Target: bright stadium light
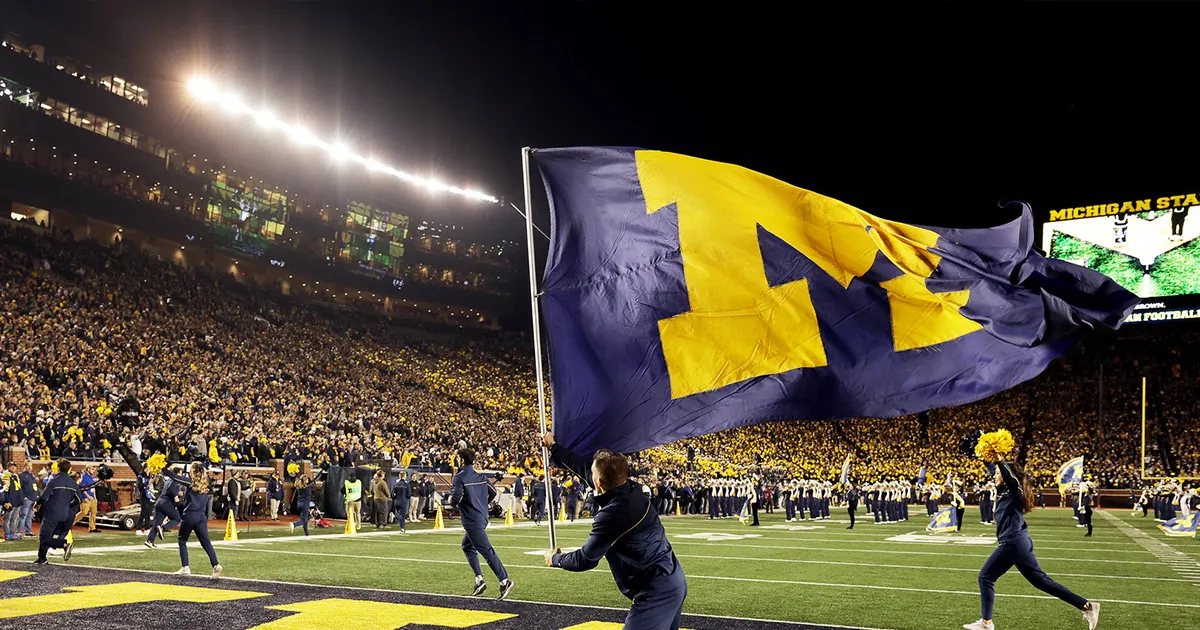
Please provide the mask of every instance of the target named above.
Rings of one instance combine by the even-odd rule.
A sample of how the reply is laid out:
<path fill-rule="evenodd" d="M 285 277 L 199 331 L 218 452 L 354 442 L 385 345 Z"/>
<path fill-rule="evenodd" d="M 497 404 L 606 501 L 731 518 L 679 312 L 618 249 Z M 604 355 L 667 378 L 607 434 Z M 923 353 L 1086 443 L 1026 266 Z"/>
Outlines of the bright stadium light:
<path fill-rule="evenodd" d="M 279 126 L 282 123 L 275 117 L 273 113 L 266 109 L 262 109 L 252 113 L 252 114 L 261 126 L 268 128 Z"/>
<path fill-rule="evenodd" d="M 217 87 L 210 81 L 201 77 L 192 78 L 188 83 L 188 90 L 193 98 L 202 102 L 207 102 L 217 98 Z"/>
<path fill-rule="evenodd" d="M 376 159 L 357 155 L 346 145 L 338 141 L 330 142 L 323 141 L 307 128 L 299 124 L 291 125 L 277 118 L 269 109 L 261 106 L 257 109 L 245 102 L 237 92 L 224 90 L 210 79 L 203 77 L 194 77 L 187 82 L 187 90 L 195 101 L 203 103 L 218 103 L 222 109 L 231 114 L 249 113 L 263 128 L 275 128 L 286 134 L 298 144 L 317 147 L 326 151 L 334 161 L 339 163 L 354 162 L 373 172 L 382 173 L 434 193 L 448 193 L 474 200 L 497 204 L 500 200 L 486 192 L 449 185 L 433 177 L 423 176 L 399 170 Z"/>
<path fill-rule="evenodd" d="M 248 107 L 242 99 L 239 94 L 231 92 L 221 98 L 221 104 L 224 109 L 231 113 L 240 113 L 249 109 Z"/>
<path fill-rule="evenodd" d="M 341 143 L 334 143 L 329 146 L 328 151 L 331 157 L 337 162 L 344 162 L 354 157 L 352 151 L 345 145 Z"/>
<path fill-rule="evenodd" d="M 301 144 L 322 147 L 328 146 L 317 138 L 313 133 L 303 126 L 297 125 L 290 129 L 293 139 Z"/>

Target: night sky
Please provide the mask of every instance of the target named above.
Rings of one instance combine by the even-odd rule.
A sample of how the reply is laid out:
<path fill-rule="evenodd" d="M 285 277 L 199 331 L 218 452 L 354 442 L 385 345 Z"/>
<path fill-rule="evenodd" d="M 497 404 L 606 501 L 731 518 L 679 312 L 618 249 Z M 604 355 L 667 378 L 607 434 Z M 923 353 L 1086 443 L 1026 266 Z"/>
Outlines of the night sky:
<path fill-rule="evenodd" d="M 822 12 L 749 12 L 739 3 L 612 3 L 559 1 L 535 8 L 534 3 L 280 2 L 190 3 L 156 2 L 37 3 L 44 16 L 128 61 L 143 76 L 180 85 L 195 72 L 241 87 L 250 102 L 270 102 L 281 112 L 307 120 L 323 135 L 335 128 L 354 148 L 387 156 L 398 167 L 442 173 L 448 181 L 470 183 L 521 203 L 520 146 L 627 145 L 674 151 L 739 164 L 840 199 L 887 218 L 958 227 L 997 224 L 1014 216 L 997 203 L 1022 198 L 1041 210 L 1196 190 L 1195 52 L 1174 46 L 1162 29 L 1194 21 L 1192 11 L 1172 5 L 1046 4 L 1012 5 L 945 4 L 885 10 L 864 6 Z M 508 235 L 521 235 L 521 221 L 511 210 L 477 206 L 470 210 L 447 209 L 449 220 L 478 222 Z M 539 187 L 538 223 L 547 223 Z"/>

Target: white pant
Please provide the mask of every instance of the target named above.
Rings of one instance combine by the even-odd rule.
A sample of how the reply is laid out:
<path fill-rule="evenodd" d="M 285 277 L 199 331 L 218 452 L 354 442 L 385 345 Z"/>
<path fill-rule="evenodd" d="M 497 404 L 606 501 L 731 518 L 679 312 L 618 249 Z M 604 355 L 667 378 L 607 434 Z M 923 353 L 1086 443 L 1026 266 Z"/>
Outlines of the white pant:
<path fill-rule="evenodd" d="M 409 519 L 414 521 L 419 520 L 419 516 L 418 509 L 420 499 L 417 497 L 411 497 L 409 504 Z"/>
<path fill-rule="evenodd" d="M 280 504 L 280 500 L 272 498 L 269 500 L 270 518 L 273 520 L 277 518 Z"/>

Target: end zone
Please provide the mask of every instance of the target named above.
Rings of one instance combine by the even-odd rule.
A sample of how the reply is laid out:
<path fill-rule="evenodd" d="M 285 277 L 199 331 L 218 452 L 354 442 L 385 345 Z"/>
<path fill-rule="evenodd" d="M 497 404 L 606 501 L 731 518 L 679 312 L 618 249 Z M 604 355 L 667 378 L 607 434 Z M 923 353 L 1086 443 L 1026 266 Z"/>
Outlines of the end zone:
<path fill-rule="evenodd" d="M 0 561 L 0 619 L 18 619 L 22 629 L 55 629 L 78 625 L 89 627 L 140 627 L 163 624 L 219 630 L 310 630 L 352 627 L 369 630 L 392 630 L 411 625 L 458 628 L 480 627 L 489 630 L 620 630 L 626 612 L 619 609 L 515 600 L 500 602 L 496 599 L 231 578 L 182 577 L 167 573 L 53 564 L 39 567 L 24 562 Z M 869 630 L 874 629 L 684 614 L 683 627 L 695 630 Z"/>

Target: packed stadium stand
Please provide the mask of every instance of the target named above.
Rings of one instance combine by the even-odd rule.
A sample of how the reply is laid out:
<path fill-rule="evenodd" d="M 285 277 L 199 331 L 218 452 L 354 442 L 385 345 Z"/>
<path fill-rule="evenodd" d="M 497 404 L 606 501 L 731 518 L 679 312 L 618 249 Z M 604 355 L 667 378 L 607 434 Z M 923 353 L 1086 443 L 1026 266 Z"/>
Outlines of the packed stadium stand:
<path fill-rule="evenodd" d="M 458 441 L 465 440 L 479 450 L 481 468 L 516 471 L 536 468 L 536 394 L 527 339 L 496 333 L 479 333 L 356 312 L 274 293 L 208 268 L 185 269 L 119 243 L 110 246 L 51 231 L 17 226 L 0 228 L 3 315 L 0 319 L 0 445 L 22 448 L 29 457 L 112 458 L 112 446 L 101 437 L 113 430 L 134 440 L 143 459 L 157 451 L 179 460 L 200 454 L 236 463 L 310 459 L 316 467 L 347 466 L 380 460 L 444 470 Z M 1105 488 L 1138 486 L 1142 376 L 1148 378 L 1147 475 L 1196 475 L 1198 462 L 1194 397 L 1199 374 L 1179 358 L 1198 349 L 1195 332 L 1136 328 L 1126 336 L 1087 341 L 1034 381 L 977 403 L 904 418 L 768 424 L 696 438 L 647 455 L 644 466 L 681 475 L 691 461 L 693 471 L 738 474 L 760 466 L 805 478 L 835 479 L 847 452 L 856 454 L 854 476 L 860 479 L 911 479 L 924 462 L 934 479 L 952 473 L 970 483 L 983 477 L 955 453 L 956 438 L 976 428 L 1012 430 L 1031 470 L 1048 486 L 1060 463 L 1080 454 L 1088 458 L 1088 475 Z M 140 402 L 143 428 L 122 426 L 112 407 L 131 394 Z"/>

